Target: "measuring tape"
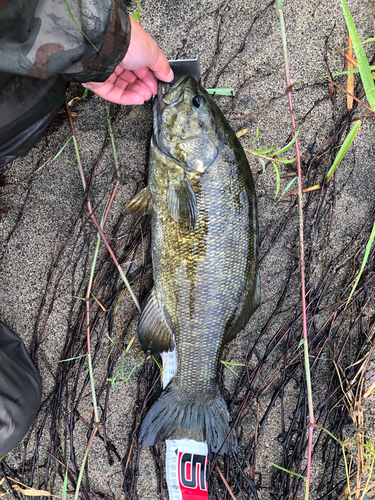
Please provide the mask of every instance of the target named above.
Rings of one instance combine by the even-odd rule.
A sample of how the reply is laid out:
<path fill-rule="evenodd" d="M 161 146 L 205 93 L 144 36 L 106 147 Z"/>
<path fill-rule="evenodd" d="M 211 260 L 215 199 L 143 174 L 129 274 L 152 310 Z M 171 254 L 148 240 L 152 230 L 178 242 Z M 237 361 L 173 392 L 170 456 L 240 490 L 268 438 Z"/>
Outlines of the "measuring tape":
<path fill-rule="evenodd" d="M 199 442 L 187 439 L 166 440 L 166 476 L 170 500 L 203 500 L 208 499 L 208 491 L 206 481 L 207 460 L 208 450 L 207 443 Z M 177 372 L 177 352 L 175 348 L 174 351 L 162 354 L 163 364 L 163 390 Z"/>

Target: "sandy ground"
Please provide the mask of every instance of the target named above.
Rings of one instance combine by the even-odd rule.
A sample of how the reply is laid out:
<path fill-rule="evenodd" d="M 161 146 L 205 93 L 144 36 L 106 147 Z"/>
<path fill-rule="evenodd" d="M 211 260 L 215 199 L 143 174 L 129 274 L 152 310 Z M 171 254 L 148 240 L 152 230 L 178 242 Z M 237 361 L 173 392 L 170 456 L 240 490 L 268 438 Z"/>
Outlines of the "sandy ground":
<path fill-rule="evenodd" d="M 12 194 L 0 199 L 0 203 L 12 208 L 0 223 L 0 319 L 21 336 L 30 352 L 37 337 L 40 343 L 35 360 L 43 378 L 44 412 L 56 383 L 67 340 L 78 315 L 79 298 L 84 295 L 97 232 L 87 220 L 87 211 L 79 211 L 84 195 L 71 141 L 57 160 L 49 161 L 71 136 L 67 115 L 60 115 L 26 157 L 13 162 L 6 170 L 7 187 L 1 188 L 0 196 L 16 188 Z M 291 124 L 286 95 L 279 19 L 275 2 L 172 0 L 157 2 L 141 0 L 142 25 L 158 42 L 169 58 L 200 56 L 205 87 L 234 87 L 236 98 L 216 98 L 236 132 L 248 127 L 251 131 L 241 139 L 244 143 L 254 138 L 258 126 L 259 138 L 254 149 L 285 145 L 290 140 Z M 318 78 L 327 74 L 326 56 L 331 72 L 343 71 L 347 65 L 339 51 L 347 46 L 347 32 L 339 1 L 286 1 L 284 11 L 292 83 L 297 83 L 293 97 L 297 125 L 301 125 L 300 140 L 303 173 L 307 175 L 309 162 L 330 137 L 334 123 L 345 108 L 345 96 L 339 90 L 333 106 L 326 82 Z M 315 228 L 317 204 L 313 200 L 305 218 L 306 244 L 309 261 L 309 286 L 314 287 L 327 274 L 330 263 L 362 228 L 375 204 L 374 176 L 375 154 L 374 117 L 364 121 L 354 145 L 345 157 L 327 191 L 320 226 Z M 297 209 L 293 211 L 281 236 L 267 253 L 273 234 L 294 203 L 294 195 L 275 204 L 276 178 L 272 165 L 267 166 L 266 174 L 259 178 L 260 164 L 249 153 L 249 162 L 255 179 L 259 205 L 260 234 L 264 244 L 261 251 L 262 306 L 245 330 L 225 349 L 224 358 L 240 364 L 271 316 L 280 298 L 299 249 Z M 121 460 L 127 456 L 137 415 L 138 395 L 144 368 L 136 368 L 127 382 L 110 388 L 106 432 L 117 451 L 110 460 L 101 440 L 95 439 L 89 457 L 88 473 L 83 480 L 89 491 L 118 499 L 123 479 Z M 121 181 L 106 224 L 106 234 L 110 235 L 127 203 L 147 179 L 147 151 L 152 122 L 152 107 L 149 103 L 141 107 L 110 106 L 117 152 L 121 171 Z M 75 128 L 84 169 L 87 175 L 102 150 L 102 155 L 93 176 L 90 196 L 99 219 L 114 185 L 115 171 L 111 147 L 105 139 L 107 127 L 105 112 L 101 98 L 93 96 L 73 106 Z M 273 497 L 275 476 L 270 462 L 280 463 L 283 452 L 280 437 L 282 418 L 291 421 L 299 393 L 298 378 L 288 388 L 283 401 L 278 399 L 267 418 L 265 431 L 259 436 L 256 473 L 263 478 L 257 492 L 260 499 L 289 498 L 281 495 Z M 150 448 L 141 450 L 136 486 L 121 497 L 148 500 L 168 497 L 157 492 L 157 472 Z M 300 296 L 298 268 L 292 279 L 287 297 L 248 363 L 250 368 L 256 364 Z M 79 468 L 87 443 L 87 426 L 92 414 L 90 390 L 86 385 L 75 424 L 75 458 Z M 126 327 L 132 305 L 128 299 L 120 302 L 112 343 L 119 343 L 124 350 L 136 330 L 136 321 Z M 45 466 L 50 437 L 48 414 L 40 442 L 39 472 L 34 474 L 34 486 L 51 488 L 60 496 L 61 482 L 59 475 L 45 487 Z M 371 2 L 349 0 L 349 5 L 362 39 L 374 36 Z M 25 446 L 21 443 L 6 459 L 11 469 L 20 471 L 25 455 L 27 479 L 35 445 L 35 428 Z M 325 301 L 333 305 L 342 292 L 353 264 L 348 255 L 346 263 L 337 270 Z M 257 406 L 255 401 L 247 410 L 240 431 L 240 456 L 255 433 Z M 111 345 L 104 328 L 104 339 L 95 361 L 94 369 L 96 385 L 100 387 L 106 376 L 106 361 Z M 330 372 L 327 364 L 321 362 L 314 378 L 314 400 L 320 412 L 321 396 Z M 314 175 L 308 174 L 305 186 L 321 182 L 337 151 L 325 152 Z M 312 470 L 312 498 L 320 498 L 327 490 L 316 491 L 324 465 L 319 454 Z M 142 360 L 136 341 L 123 362 L 125 376 Z M 61 416 L 61 450 L 67 461 L 72 450 L 63 443 L 69 428 L 69 413 L 65 408 Z M 293 177 L 296 168 L 294 164 L 279 164 L 282 191 Z M 126 214 L 116 235 L 126 239 L 135 219 Z M 370 324 L 375 312 L 374 298 L 367 303 L 363 316 L 363 329 Z M 236 377 L 226 369 L 221 378 L 229 394 L 235 389 Z M 262 416 L 273 393 L 272 389 L 260 402 L 258 413 Z M 323 360 L 329 361 L 336 355 L 334 342 L 323 352 Z M 272 372 L 284 346 L 279 347 L 267 366 Z M 82 95 L 82 88 L 72 84 L 68 96 Z M 224 487 L 221 482 L 212 498 L 224 498 Z M 65 240 L 67 242 L 56 266 L 50 268 Z M 323 326 L 328 314 L 316 318 L 316 328 Z M 26 182 L 18 184 L 43 164 L 38 173 Z M 366 407 L 368 414 L 375 414 L 373 400 Z M 366 44 L 369 59 L 373 54 L 373 44 Z M 348 417 L 346 428 L 348 437 L 353 431 Z M 370 415 L 367 421 L 369 433 L 374 425 Z M 76 398 L 84 384 L 81 377 L 76 392 Z M 374 216 L 362 237 L 368 237 Z M 344 477 L 340 468 L 334 484 Z M 365 108 L 358 107 L 355 116 L 365 113 Z M 58 464 L 50 457 L 54 475 Z M 350 328 L 348 319 L 342 323 L 343 330 Z M 368 277 L 373 271 L 373 262 L 369 262 Z M 121 370 L 121 355 L 114 372 Z M 300 327 L 298 323 L 294 334 L 299 339 Z M 105 392 L 98 405 L 103 410 Z M 368 388 L 373 373 L 368 369 Z M 248 474 L 251 466 L 245 463 L 244 470 Z M 41 415 L 36 428 L 44 424 Z M 72 379 L 65 382 L 71 391 Z M 345 76 L 337 82 L 345 86 Z M 143 259 L 141 250 L 134 258 Z M 226 69 L 221 69 L 237 54 Z M 293 153 L 287 152 L 284 157 L 292 158 Z M 129 11 L 136 11 L 133 1 Z"/>

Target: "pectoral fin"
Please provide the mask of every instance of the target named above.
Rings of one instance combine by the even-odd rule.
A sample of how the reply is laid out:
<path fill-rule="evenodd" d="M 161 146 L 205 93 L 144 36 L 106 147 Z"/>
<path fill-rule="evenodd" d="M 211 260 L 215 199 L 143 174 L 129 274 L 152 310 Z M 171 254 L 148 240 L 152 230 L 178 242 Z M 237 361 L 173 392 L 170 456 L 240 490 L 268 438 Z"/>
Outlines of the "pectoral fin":
<path fill-rule="evenodd" d="M 152 213 L 153 207 L 151 193 L 148 186 L 142 190 L 131 200 L 127 206 L 127 211 L 136 215 L 141 216 Z"/>
<path fill-rule="evenodd" d="M 153 289 L 147 301 L 144 309 L 142 313 L 138 327 L 138 337 L 144 353 L 151 351 L 152 354 L 173 350 L 174 346 L 173 335 L 166 321 L 163 313 L 156 298 L 154 289 Z"/>
<path fill-rule="evenodd" d="M 167 198 L 170 215 L 175 222 L 184 226 L 191 230 L 195 229 L 197 221 L 197 202 L 195 193 L 188 179 L 187 179 L 185 175 L 179 179 L 171 179 L 168 184 Z"/>

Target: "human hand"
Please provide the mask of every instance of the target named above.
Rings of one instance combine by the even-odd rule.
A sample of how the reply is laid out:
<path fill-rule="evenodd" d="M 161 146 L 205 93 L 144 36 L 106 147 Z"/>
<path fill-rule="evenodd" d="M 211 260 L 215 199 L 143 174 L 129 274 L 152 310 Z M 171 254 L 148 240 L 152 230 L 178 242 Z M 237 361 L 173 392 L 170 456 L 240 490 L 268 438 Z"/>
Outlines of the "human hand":
<path fill-rule="evenodd" d="M 104 82 L 88 82 L 82 85 L 91 90 L 101 97 L 112 102 L 123 105 L 142 104 L 147 100 L 157 93 L 157 78 L 168 83 L 173 80 L 173 72 L 170 67 L 167 58 L 152 38 L 140 25 L 136 20 L 130 16 L 131 24 L 131 36 L 129 48 L 123 60 L 116 68 L 114 73 Z"/>

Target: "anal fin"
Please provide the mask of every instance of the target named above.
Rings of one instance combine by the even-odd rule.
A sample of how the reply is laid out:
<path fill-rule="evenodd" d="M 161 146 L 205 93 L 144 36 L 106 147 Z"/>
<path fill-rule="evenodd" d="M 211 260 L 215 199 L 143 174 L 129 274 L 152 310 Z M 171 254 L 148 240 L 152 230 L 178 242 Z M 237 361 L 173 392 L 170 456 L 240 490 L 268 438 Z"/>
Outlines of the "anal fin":
<path fill-rule="evenodd" d="M 153 208 L 151 192 L 148 186 L 143 189 L 128 203 L 127 207 L 127 211 L 136 215 L 141 216 L 152 213 Z"/>
<path fill-rule="evenodd" d="M 153 289 L 147 301 L 142 313 L 138 327 L 138 338 L 144 352 L 145 354 L 149 351 L 153 354 L 170 351 L 173 350 L 174 346 L 173 335 L 166 321 L 155 295 L 155 289 Z"/>

